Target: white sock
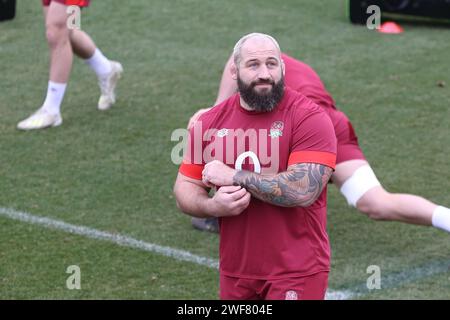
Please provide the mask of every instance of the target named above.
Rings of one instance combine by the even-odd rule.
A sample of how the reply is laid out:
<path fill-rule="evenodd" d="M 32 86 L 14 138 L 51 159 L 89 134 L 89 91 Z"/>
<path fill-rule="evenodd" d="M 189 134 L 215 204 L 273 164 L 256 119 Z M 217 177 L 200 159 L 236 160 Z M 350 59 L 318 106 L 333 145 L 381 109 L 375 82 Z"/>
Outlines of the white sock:
<path fill-rule="evenodd" d="M 96 48 L 95 52 L 91 58 L 84 60 L 97 75 L 99 78 L 103 77 L 107 75 L 111 72 L 111 65 L 110 61 L 106 58 L 98 48 Z"/>
<path fill-rule="evenodd" d="M 46 98 L 44 102 L 43 107 L 48 113 L 53 114 L 59 114 L 60 112 L 60 107 L 63 100 L 67 84 L 63 83 L 57 83 L 50 81 L 49 80 L 48 87 Z"/>
<path fill-rule="evenodd" d="M 432 225 L 437 228 L 450 232 L 450 209 L 440 206 L 438 206 L 433 213 L 432 220 Z"/>

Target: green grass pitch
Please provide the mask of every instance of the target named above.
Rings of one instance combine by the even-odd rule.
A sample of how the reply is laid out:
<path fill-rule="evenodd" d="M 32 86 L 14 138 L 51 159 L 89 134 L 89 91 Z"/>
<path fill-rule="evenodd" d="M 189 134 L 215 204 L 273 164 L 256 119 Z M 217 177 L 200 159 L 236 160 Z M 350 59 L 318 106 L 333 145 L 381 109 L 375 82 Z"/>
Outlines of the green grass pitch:
<path fill-rule="evenodd" d="M 48 73 L 48 53 L 39 1 L 19 1 L 16 20 L 0 23 L 0 208 L 8 208 L 117 234 L 122 234 L 147 242 L 184 250 L 213 259 L 218 258 L 218 236 L 192 230 L 189 218 L 177 210 L 171 191 L 178 167 L 171 163 L 170 153 L 175 144 L 170 138 L 173 129 L 185 127 L 190 115 L 214 102 L 223 66 L 235 42 L 244 34 L 257 31 L 271 34 L 278 39 L 284 51 L 310 64 L 319 74 L 339 106 L 352 120 L 364 151 L 381 182 L 389 191 L 419 194 L 450 207 L 450 61 L 450 28 L 405 24 L 405 33 L 399 36 L 383 35 L 349 23 L 345 14 L 345 0 L 314 1 L 310 0 L 260 1 L 174 0 L 92 1 L 92 6 L 82 12 L 82 28 L 89 32 L 106 56 L 123 62 L 125 73 L 119 87 L 117 104 L 108 112 L 97 111 L 98 90 L 95 77 L 82 61 L 76 59 L 62 110 L 64 125 L 59 128 L 27 133 L 16 131 L 15 124 L 40 106 L 45 95 Z M 218 299 L 218 270 L 156 254 L 12 220 L 0 215 L 0 299 Z M 450 235 L 434 229 L 396 223 L 374 222 L 347 206 L 343 198 L 332 185 L 329 190 L 329 213 L 328 228 L 332 246 L 331 289 L 356 291 L 361 299 L 450 299 L 450 273 L 444 264 L 450 265 Z M 381 267 L 382 289 L 370 291 L 363 288 L 369 275 L 365 271 L 370 264 Z M 81 290 L 68 290 L 66 268 L 77 264 L 81 269 Z"/>

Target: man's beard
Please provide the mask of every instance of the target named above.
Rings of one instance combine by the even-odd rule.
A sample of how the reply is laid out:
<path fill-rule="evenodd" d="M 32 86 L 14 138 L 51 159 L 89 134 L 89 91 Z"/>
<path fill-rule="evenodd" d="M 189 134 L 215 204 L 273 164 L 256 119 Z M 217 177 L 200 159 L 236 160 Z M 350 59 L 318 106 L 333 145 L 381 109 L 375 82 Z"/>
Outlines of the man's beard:
<path fill-rule="evenodd" d="M 273 110 L 278 104 L 282 100 L 284 93 L 284 80 L 283 76 L 276 84 L 271 80 L 261 80 L 253 82 L 248 85 L 243 82 L 239 76 L 238 77 L 237 82 L 240 95 L 250 108 L 256 111 L 261 112 L 269 112 Z M 270 91 L 263 93 L 258 93 L 255 89 L 256 84 L 268 84 L 272 85 L 272 89 Z"/>

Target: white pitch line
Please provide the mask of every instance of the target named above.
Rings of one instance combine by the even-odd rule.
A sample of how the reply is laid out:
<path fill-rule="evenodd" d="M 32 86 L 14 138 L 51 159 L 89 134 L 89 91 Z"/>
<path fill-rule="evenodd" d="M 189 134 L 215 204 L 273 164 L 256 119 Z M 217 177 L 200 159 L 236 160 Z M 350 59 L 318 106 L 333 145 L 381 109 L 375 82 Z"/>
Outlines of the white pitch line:
<path fill-rule="evenodd" d="M 0 207 L 0 215 L 11 219 L 45 227 L 51 229 L 59 230 L 74 234 L 79 235 L 98 240 L 103 240 L 111 242 L 121 246 L 129 247 L 160 254 L 164 256 L 170 257 L 180 261 L 186 261 L 213 268 L 218 269 L 218 261 L 214 259 L 204 257 L 193 254 L 187 251 L 181 250 L 146 242 L 122 235 L 118 234 L 114 234 L 83 226 L 78 226 L 61 221 L 44 217 L 41 217 L 7 208 Z"/>
<path fill-rule="evenodd" d="M 13 209 L 0 207 L 0 216 L 27 223 L 42 226 L 49 229 L 58 230 L 98 240 L 104 240 L 121 246 L 128 247 L 159 254 L 181 261 L 186 261 L 218 270 L 219 263 L 217 260 L 192 254 L 190 252 L 169 247 L 146 242 L 122 235 L 118 234 L 114 234 L 83 226 L 73 225 L 66 222 L 45 217 L 37 216 L 25 212 L 17 211 Z M 327 290 L 326 299 L 331 300 L 343 300 L 352 298 L 355 295 L 350 291 L 341 291 Z"/>
<path fill-rule="evenodd" d="M 325 300 L 347 300 L 351 299 L 357 295 L 353 292 L 348 290 L 340 291 L 328 289 L 326 293 Z"/>

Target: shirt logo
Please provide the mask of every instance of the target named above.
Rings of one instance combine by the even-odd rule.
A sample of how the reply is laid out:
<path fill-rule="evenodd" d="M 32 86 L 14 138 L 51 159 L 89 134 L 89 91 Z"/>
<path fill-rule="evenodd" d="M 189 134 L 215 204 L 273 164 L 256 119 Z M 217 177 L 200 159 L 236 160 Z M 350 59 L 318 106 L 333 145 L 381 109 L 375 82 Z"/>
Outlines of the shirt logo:
<path fill-rule="evenodd" d="M 217 132 L 217 136 L 220 138 L 222 138 L 228 135 L 229 131 L 229 130 L 224 128 L 222 129 Z"/>
<path fill-rule="evenodd" d="M 292 290 L 288 291 L 287 291 L 285 295 L 285 300 L 298 300 L 298 296 L 296 292 Z"/>
<path fill-rule="evenodd" d="M 283 135 L 284 123 L 281 121 L 276 121 L 272 124 L 269 135 L 272 138 L 277 138 L 282 136 Z"/>

